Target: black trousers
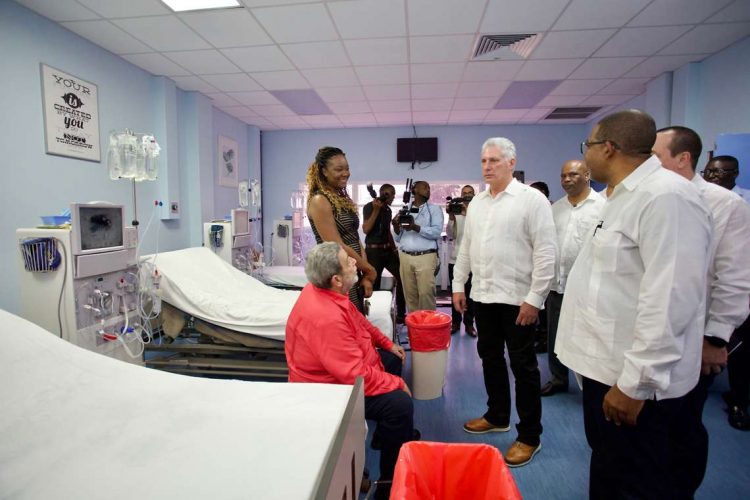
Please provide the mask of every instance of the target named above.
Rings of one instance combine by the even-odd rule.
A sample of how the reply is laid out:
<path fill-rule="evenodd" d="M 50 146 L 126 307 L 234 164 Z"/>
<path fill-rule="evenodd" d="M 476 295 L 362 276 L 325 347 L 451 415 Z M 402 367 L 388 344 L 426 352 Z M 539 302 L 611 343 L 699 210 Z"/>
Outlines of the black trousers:
<path fill-rule="evenodd" d="M 618 426 L 612 421 L 606 422 L 602 407 L 604 397 L 611 387 L 583 377 L 583 401 L 584 423 L 587 440 L 591 448 L 589 496 L 591 500 L 606 499 L 649 499 L 660 500 L 693 498 L 689 490 L 693 485 L 681 484 L 695 468 L 696 464 L 690 462 L 689 458 L 680 456 L 678 424 L 682 419 L 695 418 L 688 404 L 689 395 L 677 398 L 646 401 L 639 415 L 635 426 L 623 425 Z"/>
<path fill-rule="evenodd" d="M 400 263 L 398 253 L 395 248 L 386 249 L 382 248 L 366 248 L 365 250 L 368 261 L 375 269 L 377 273 L 377 277 L 373 285 L 374 290 L 379 290 L 381 285 L 381 280 L 383 269 L 387 269 L 393 276 L 396 283 L 396 297 L 397 317 L 401 318 L 405 316 L 406 310 L 405 300 L 400 275 Z"/>
<path fill-rule="evenodd" d="M 746 411 L 747 409 L 750 397 L 750 316 L 745 321 L 732 335 L 728 348 L 730 351 L 736 347 L 736 348 L 729 356 L 727 367 L 728 371 L 730 391 L 730 398 L 733 404 Z"/>
<path fill-rule="evenodd" d="M 378 434 L 381 445 L 379 467 L 381 480 L 388 480 L 392 479 L 401 445 L 413 438 L 413 403 L 411 397 L 401 389 L 397 389 L 388 393 L 365 397 L 365 419 L 376 421 L 376 427 L 374 432 Z M 379 352 L 385 368 L 388 373 L 401 376 L 402 361 L 392 353 L 381 350 Z"/>
<path fill-rule="evenodd" d="M 518 441 L 534 447 L 539 444 L 542 431 L 541 416 L 542 408 L 540 394 L 540 375 L 534 350 L 534 325 L 520 326 L 515 324 L 520 306 L 475 302 L 476 319 L 478 330 L 477 350 L 482 361 L 484 380 L 488 396 L 488 409 L 484 416 L 487 421 L 495 425 L 504 426 L 510 424 L 511 402 L 509 380 L 504 353 L 506 344 L 511 367 L 515 379 L 516 406 L 520 421 L 517 425 Z"/>
<path fill-rule="evenodd" d="M 568 368 L 560 362 L 554 350 L 559 319 L 563 297 L 563 295 L 550 290 L 546 303 L 547 316 L 548 354 L 548 361 L 553 383 L 561 383 L 567 386 L 568 382 Z"/>
<path fill-rule="evenodd" d="M 467 310 L 463 314 L 455 309 L 455 307 L 451 307 L 452 315 L 452 324 L 459 325 L 463 321 L 464 324 L 468 326 L 474 324 L 475 310 L 474 301 L 470 298 L 472 275 L 470 272 L 467 282 L 465 284 L 465 292 L 467 303 Z M 452 287 L 454 264 L 449 264 L 448 268 L 449 272 L 449 291 L 452 296 Z"/>

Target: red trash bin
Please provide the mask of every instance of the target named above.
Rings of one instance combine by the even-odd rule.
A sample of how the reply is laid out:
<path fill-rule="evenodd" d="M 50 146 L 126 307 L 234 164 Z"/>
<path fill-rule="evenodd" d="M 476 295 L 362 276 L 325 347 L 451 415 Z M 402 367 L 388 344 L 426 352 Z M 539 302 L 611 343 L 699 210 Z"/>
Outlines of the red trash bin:
<path fill-rule="evenodd" d="M 518 500 L 522 498 L 513 478 L 498 449 L 486 444 L 447 443 L 416 441 L 402 444 L 395 470 L 390 499 L 396 500 L 449 499 L 494 500 Z"/>
<path fill-rule="evenodd" d="M 409 331 L 409 337 L 412 350 L 412 394 L 414 398 L 424 400 L 437 398 L 441 396 L 445 378 L 448 350 L 451 340 L 451 316 L 445 313 L 429 310 L 421 310 L 407 314 L 405 322 Z"/>

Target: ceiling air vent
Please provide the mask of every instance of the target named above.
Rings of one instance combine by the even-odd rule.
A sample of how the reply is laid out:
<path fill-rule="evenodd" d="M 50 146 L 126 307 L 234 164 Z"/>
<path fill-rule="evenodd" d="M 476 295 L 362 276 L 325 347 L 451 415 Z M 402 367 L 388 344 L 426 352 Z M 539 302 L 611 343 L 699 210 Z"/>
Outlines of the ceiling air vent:
<path fill-rule="evenodd" d="M 545 117 L 544 120 L 567 119 L 583 119 L 587 118 L 601 109 L 602 107 L 591 106 L 585 107 L 560 107 L 556 108 Z"/>
<path fill-rule="evenodd" d="M 501 34 L 481 35 L 477 41 L 473 55 L 473 60 L 514 60 L 527 58 L 541 40 L 541 36 L 537 34 Z"/>

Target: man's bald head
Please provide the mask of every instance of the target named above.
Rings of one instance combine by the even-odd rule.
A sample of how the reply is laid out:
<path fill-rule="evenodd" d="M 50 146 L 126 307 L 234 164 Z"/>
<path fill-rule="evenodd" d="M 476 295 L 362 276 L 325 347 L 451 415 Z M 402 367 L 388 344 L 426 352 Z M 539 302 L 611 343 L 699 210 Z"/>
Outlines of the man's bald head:
<path fill-rule="evenodd" d="M 576 198 L 582 195 L 588 189 L 590 178 L 589 170 L 584 162 L 580 160 L 568 160 L 562 166 L 560 175 L 561 185 L 570 198 Z"/>
<path fill-rule="evenodd" d="M 611 114 L 603 118 L 596 126 L 596 136 L 597 140 L 607 141 L 613 144 L 616 150 L 626 156 L 647 156 L 651 154 L 651 150 L 656 138 L 656 126 L 652 117 L 643 111 L 632 109 Z"/>

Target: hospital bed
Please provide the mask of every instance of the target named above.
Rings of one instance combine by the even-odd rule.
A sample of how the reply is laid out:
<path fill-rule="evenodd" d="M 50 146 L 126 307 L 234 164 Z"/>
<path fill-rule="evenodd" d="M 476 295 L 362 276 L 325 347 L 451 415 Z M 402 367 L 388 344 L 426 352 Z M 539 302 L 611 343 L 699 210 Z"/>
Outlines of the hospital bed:
<path fill-rule="evenodd" d="M 270 286 L 285 289 L 302 289 L 307 283 L 307 279 L 304 272 L 304 268 L 299 266 L 270 266 L 262 268 L 256 277 L 262 282 Z M 387 269 L 383 269 L 381 280 L 380 290 L 392 290 L 394 285 L 393 275 Z"/>
<path fill-rule="evenodd" d="M 190 372 L 273 377 L 287 377 L 287 372 L 283 352 L 286 322 L 300 292 L 273 288 L 236 269 L 206 248 L 198 247 L 163 253 L 143 258 L 154 265 L 161 277 L 158 293 L 163 301 L 161 319 L 163 332 L 172 340 L 184 334 L 186 327 L 199 335 L 197 343 L 189 342 L 147 346 L 147 350 L 174 353 L 160 358 L 146 357 L 147 365 L 183 373 Z M 391 292 L 377 291 L 370 299 L 370 311 L 368 319 L 388 337 L 394 339 L 395 326 Z"/>
<path fill-rule="evenodd" d="M 123 499 L 146 498 L 173 499 L 201 498 L 324 499 L 356 498 L 364 465 L 365 419 L 361 378 L 354 386 L 315 384 L 288 384 L 188 377 L 133 365 L 77 347 L 21 318 L 0 310 L 0 402 L 0 497 L 20 499 Z"/>

